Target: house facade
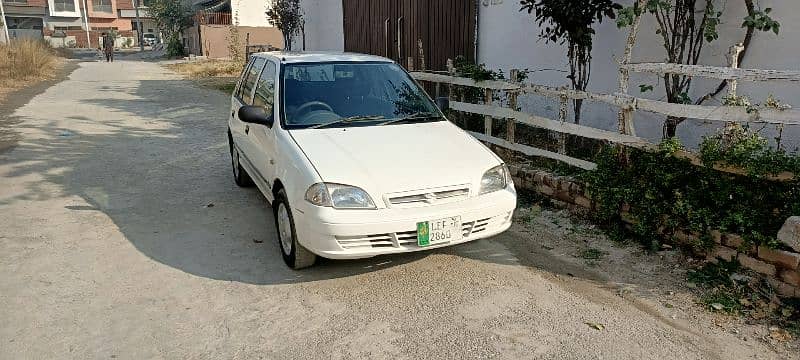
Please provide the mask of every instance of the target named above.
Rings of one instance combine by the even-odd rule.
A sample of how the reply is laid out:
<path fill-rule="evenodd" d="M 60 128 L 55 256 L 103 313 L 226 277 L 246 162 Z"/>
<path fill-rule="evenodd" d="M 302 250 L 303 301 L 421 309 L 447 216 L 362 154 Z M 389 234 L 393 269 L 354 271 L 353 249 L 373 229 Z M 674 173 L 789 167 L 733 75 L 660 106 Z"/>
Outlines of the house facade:
<path fill-rule="evenodd" d="M 569 67 L 566 48 L 556 43 L 549 43 L 539 38 L 541 31 L 530 14 L 520 11 L 519 0 L 454 0 L 447 8 L 427 7 L 423 19 L 408 23 L 419 3 L 413 0 L 301 0 L 306 22 L 304 34 L 295 38 L 295 47 L 310 50 L 325 50 L 367 52 L 392 58 L 407 67 L 410 57 L 416 69 L 420 66 L 419 52 L 407 47 L 403 36 L 421 40 L 427 70 L 445 70 L 442 63 L 435 59 L 437 48 L 430 45 L 439 38 L 470 41 L 469 46 L 454 47 L 446 56 L 462 55 L 495 70 L 526 69 L 530 71 L 528 81 L 551 86 L 569 86 L 567 71 Z M 800 1 L 762 0 L 757 3 L 762 9 L 773 8 L 771 15 L 782 24 L 779 34 L 756 31 L 741 67 L 783 70 L 800 70 L 797 60 L 800 50 L 796 40 L 800 34 L 800 27 L 794 26 L 800 19 Z M 597 24 L 592 55 L 592 70 L 588 90 L 600 93 L 617 92 L 618 62 L 623 52 L 628 29 L 618 29 L 613 19 Z M 729 48 L 744 39 L 745 31 L 741 26 L 747 12 L 741 2 L 727 2 L 719 26 L 719 39 L 706 44 L 699 63 L 705 65 L 726 66 Z M 763 103 L 770 94 L 788 104 L 800 107 L 800 85 L 776 82 L 766 83 L 739 82 L 738 92 L 749 97 L 754 103 Z M 633 62 L 663 62 L 666 56 L 652 16 L 645 14 L 633 55 Z M 616 108 L 586 102 L 582 114 L 582 124 L 608 130 L 617 130 Z M 631 76 L 631 87 L 636 96 L 658 99 L 664 99 L 663 80 L 658 76 L 638 73 Z M 524 111 L 551 118 L 558 118 L 558 101 L 532 96 L 524 96 L 518 100 Z M 638 135 L 657 141 L 661 137 L 663 117 L 636 112 L 636 124 Z M 679 135 L 690 147 L 715 128 L 703 122 L 688 120 L 679 129 Z M 714 90 L 720 81 L 695 78 L 689 98 L 696 99 Z M 413 33 L 413 27 L 420 28 L 425 21 L 438 25 L 427 36 Z M 466 31 L 459 22 L 441 20 L 447 18 L 461 18 L 465 16 L 474 16 L 475 20 Z M 782 129 L 784 139 L 800 139 L 800 126 Z M 640 94 L 638 84 L 653 85 L 654 91 Z M 720 105 L 724 93 L 705 105 Z M 764 133 L 770 134 L 782 131 L 769 125 Z M 617 0 L 624 5 L 631 5 L 634 0 Z M 428 1 L 432 3 L 443 4 L 449 1 Z M 474 8 L 474 13 L 467 12 L 464 8 Z"/>
<path fill-rule="evenodd" d="M 184 31 L 183 36 L 187 51 L 191 54 L 213 58 L 226 58 L 231 57 L 231 41 L 235 41 L 235 46 L 244 53 L 246 45 L 260 45 L 266 48 L 283 48 L 283 39 L 280 31 L 271 24 L 266 16 L 267 2 L 262 0 L 195 0 L 192 5 L 196 12 L 194 18 L 194 25 Z M 236 34 L 236 39 L 232 40 Z"/>
<path fill-rule="evenodd" d="M 116 31 L 119 35 L 117 47 L 133 46 L 137 45 L 138 29 L 135 14 L 134 0 L 1 0 L 4 6 L 5 17 L 11 39 L 18 38 L 38 38 L 46 40 L 54 46 L 77 47 L 98 47 L 103 32 Z M 144 31 L 157 32 L 156 28 L 152 20 L 147 18 L 147 8 L 141 5 L 139 13 Z"/>

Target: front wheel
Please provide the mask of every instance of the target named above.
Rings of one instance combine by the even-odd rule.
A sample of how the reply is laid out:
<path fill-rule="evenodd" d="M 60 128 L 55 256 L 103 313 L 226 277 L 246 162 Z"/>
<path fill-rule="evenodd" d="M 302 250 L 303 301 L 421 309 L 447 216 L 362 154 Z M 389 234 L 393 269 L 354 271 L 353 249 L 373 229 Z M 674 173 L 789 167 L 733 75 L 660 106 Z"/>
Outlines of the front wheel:
<path fill-rule="evenodd" d="M 298 243 L 292 214 L 285 191 L 281 189 L 276 196 L 273 206 L 279 245 L 283 259 L 288 266 L 293 269 L 300 269 L 312 266 L 316 260 L 316 255 L 311 252 Z"/>

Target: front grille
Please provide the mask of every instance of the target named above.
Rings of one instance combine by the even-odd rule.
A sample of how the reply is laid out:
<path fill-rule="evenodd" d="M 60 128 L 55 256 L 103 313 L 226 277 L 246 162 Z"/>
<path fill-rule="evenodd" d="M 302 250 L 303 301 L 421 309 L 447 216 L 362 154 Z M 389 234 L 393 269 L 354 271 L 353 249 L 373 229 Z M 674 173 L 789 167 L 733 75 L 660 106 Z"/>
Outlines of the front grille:
<path fill-rule="evenodd" d="M 437 204 L 453 202 L 469 196 L 469 186 L 458 186 L 450 188 L 418 191 L 395 194 L 387 198 L 390 205 L 411 205 L 415 204 L 419 205 L 430 204 Z"/>
<path fill-rule="evenodd" d="M 393 240 L 393 234 L 374 234 L 376 235 L 356 236 L 336 236 L 337 241 L 342 248 L 347 249 L 358 249 L 371 248 L 390 247 L 394 247 L 395 243 Z"/>
<path fill-rule="evenodd" d="M 336 240 L 343 249 L 350 250 L 350 249 L 361 250 L 376 248 L 412 248 L 417 247 L 417 230 L 406 231 L 386 234 L 380 234 L 353 236 L 336 236 Z M 462 234 L 463 238 L 467 238 L 473 235 L 478 235 L 486 230 L 491 226 L 501 224 L 507 220 L 510 214 L 508 214 L 462 223 Z"/>

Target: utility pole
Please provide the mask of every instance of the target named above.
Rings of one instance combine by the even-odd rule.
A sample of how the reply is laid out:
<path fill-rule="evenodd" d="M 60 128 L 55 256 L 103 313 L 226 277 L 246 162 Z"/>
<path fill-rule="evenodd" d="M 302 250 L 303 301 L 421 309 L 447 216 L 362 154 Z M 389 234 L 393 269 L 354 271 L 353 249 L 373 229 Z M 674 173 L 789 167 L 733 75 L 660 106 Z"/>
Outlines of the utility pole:
<path fill-rule="evenodd" d="M 139 10 L 140 2 L 142 0 L 136 0 L 135 3 L 135 14 L 137 25 L 137 36 L 140 49 L 140 51 L 144 51 L 142 23 L 140 20 Z"/>
<path fill-rule="evenodd" d="M 4 12 L 3 3 L 2 5 L 3 0 L 0 0 L 0 19 L 2 22 L 4 31 L 5 39 L 4 38 L 5 43 L 9 44 L 10 42 L 10 38 L 7 24 Z"/>
<path fill-rule="evenodd" d="M 87 0 L 83 0 L 84 7 L 83 11 L 87 40 L 87 48 L 91 48 L 92 47 L 91 42 L 90 31 L 90 27 L 88 17 L 88 4 Z"/>

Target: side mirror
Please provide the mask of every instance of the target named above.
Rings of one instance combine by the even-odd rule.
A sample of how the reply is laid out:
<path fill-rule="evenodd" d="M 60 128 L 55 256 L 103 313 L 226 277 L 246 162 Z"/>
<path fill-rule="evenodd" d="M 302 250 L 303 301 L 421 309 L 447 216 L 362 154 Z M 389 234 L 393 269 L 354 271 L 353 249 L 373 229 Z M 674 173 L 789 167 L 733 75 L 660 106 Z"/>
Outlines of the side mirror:
<path fill-rule="evenodd" d="M 238 111 L 238 116 L 240 120 L 246 123 L 250 123 L 255 124 L 264 125 L 271 128 L 274 122 L 273 114 L 267 114 L 264 108 L 260 106 L 241 106 Z"/>
<path fill-rule="evenodd" d="M 449 97 L 438 97 L 435 102 L 436 102 L 437 107 L 443 112 L 449 109 L 450 109 Z"/>

